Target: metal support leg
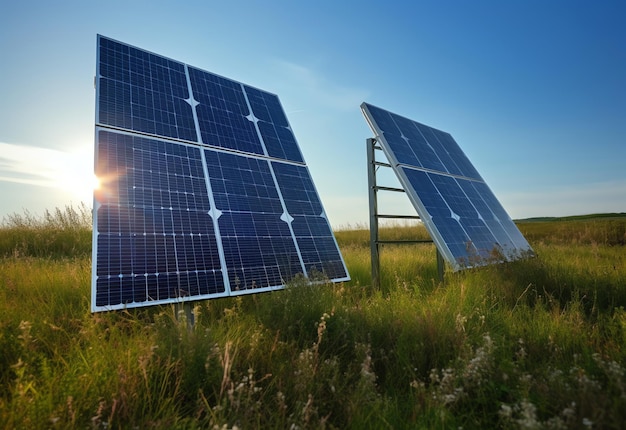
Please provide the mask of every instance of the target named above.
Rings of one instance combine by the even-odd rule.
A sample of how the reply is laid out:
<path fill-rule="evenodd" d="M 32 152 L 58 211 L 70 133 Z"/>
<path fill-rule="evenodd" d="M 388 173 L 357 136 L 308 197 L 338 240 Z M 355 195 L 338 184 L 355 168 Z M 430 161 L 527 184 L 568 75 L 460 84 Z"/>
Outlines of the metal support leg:
<path fill-rule="evenodd" d="M 435 246 L 436 250 L 437 268 L 438 276 L 440 283 L 444 283 L 444 270 L 445 262 L 443 256 L 437 247 L 436 248 Z"/>
<path fill-rule="evenodd" d="M 184 314 L 187 327 L 189 331 L 193 331 L 195 324 L 195 317 L 193 313 L 192 307 L 192 303 L 189 301 L 181 303 L 176 303 L 175 306 L 176 317 L 180 323 L 179 316 L 181 313 Z"/>
<path fill-rule="evenodd" d="M 375 146 L 376 140 L 372 138 L 366 139 L 367 151 L 368 173 L 369 203 L 370 240 L 371 252 L 371 263 L 372 285 L 376 290 L 380 287 L 379 256 L 379 248 L 377 199 L 376 176 L 375 153 Z"/>
<path fill-rule="evenodd" d="M 387 167 L 392 167 L 390 164 L 376 161 L 375 150 L 381 148 L 376 146 L 376 139 L 369 137 L 366 141 L 366 145 L 368 169 L 369 213 L 370 231 L 371 265 L 372 286 L 377 289 L 384 289 L 383 293 L 387 295 L 388 291 L 380 282 L 380 247 L 382 243 L 407 244 L 412 243 L 433 242 L 430 240 L 381 241 L 379 235 L 379 229 L 378 218 L 385 218 L 408 219 L 419 219 L 419 216 L 401 215 L 382 215 L 378 213 L 378 209 L 377 194 L 378 190 L 385 191 L 406 192 L 401 188 L 395 188 L 384 186 L 378 186 L 376 179 L 376 170 L 378 166 Z M 437 269 L 438 278 L 440 282 L 444 283 L 444 258 L 436 247 Z"/>

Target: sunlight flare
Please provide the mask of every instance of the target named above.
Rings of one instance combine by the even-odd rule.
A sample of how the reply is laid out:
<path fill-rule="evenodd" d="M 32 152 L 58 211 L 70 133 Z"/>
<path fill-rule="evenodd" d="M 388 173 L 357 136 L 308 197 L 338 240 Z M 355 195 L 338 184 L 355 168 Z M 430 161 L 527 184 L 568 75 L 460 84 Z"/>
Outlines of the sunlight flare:
<path fill-rule="evenodd" d="M 93 172 L 93 156 L 91 148 L 71 151 L 65 151 L 49 148 L 0 142 L 0 180 L 10 182 L 26 184 L 55 189 L 65 192 L 79 201 L 88 202 L 92 200 L 94 191 L 100 184 Z"/>

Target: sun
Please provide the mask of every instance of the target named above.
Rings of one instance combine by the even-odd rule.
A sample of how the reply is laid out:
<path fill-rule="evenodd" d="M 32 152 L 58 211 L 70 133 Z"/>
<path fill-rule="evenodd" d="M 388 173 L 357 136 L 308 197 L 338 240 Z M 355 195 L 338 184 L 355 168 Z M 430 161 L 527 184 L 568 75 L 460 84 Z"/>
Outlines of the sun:
<path fill-rule="evenodd" d="M 92 185 L 92 190 L 95 191 L 99 190 L 101 188 L 102 184 L 102 183 L 99 177 L 94 173 L 93 172 L 91 181 Z"/>
<path fill-rule="evenodd" d="M 56 175 L 56 185 L 72 198 L 72 200 L 89 203 L 93 200 L 94 192 L 101 187 L 101 182 L 94 172 L 92 158 L 89 154 L 79 153 L 66 153 L 64 162 L 61 169 L 59 169 Z"/>
<path fill-rule="evenodd" d="M 92 201 L 94 192 L 100 188 L 100 182 L 96 176 L 91 172 L 87 173 L 78 171 L 70 171 L 64 173 L 60 181 L 60 187 L 74 199 L 79 201 L 88 202 Z"/>

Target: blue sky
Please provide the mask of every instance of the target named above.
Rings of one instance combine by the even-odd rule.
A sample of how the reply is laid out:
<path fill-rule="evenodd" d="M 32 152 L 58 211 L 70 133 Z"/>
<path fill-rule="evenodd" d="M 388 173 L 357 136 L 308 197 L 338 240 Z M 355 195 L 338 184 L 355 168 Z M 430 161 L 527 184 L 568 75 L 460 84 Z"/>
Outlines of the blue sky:
<path fill-rule="evenodd" d="M 91 204 L 94 134 L 96 34 L 100 34 L 278 94 L 284 106 L 333 227 L 367 223 L 368 217 L 365 139 L 372 135 L 358 107 L 363 100 L 452 134 L 513 218 L 626 211 L 626 25 L 626 3 L 619 1 L 526 1 L 522 2 L 478 1 L 387 2 L 377 1 L 184 1 L 111 1 L 103 2 L 73 1 L 60 2 L 26 1 L 5 3 L 0 20 L 0 217 L 27 209 L 34 214 L 84 200 Z M 384 212 L 412 213 L 405 195 L 381 201 Z"/>

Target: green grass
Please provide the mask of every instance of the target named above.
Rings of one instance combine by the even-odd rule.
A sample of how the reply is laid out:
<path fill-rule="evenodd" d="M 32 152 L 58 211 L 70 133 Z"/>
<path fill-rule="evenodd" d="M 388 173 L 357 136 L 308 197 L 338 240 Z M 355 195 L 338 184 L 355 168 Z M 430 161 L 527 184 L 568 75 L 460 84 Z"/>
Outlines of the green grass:
<path fill-rule="evenodd" d="M 90 230 L 77 221 L 61 227 L 55 222 L 71 208 L 31 223 L 4 223 L 0 231 L 0 386 L 0 428 L 183 428 L 357 428 L 621 428 L 626 420 L 626 253 L 622 242 L 626 219 L 602 218 L 520 223 L 538 258 L 447 274 L 445 285 L 437 283 L 435 253 L 433 245 L 385 246 L 381 253 L 381 280 L 388 293 L 370 288 L 369 231 L 355 229 L 336 232 L 353 281 L 344 284 L 310 286 L 297 281 L 284 291 L 195 303 L 196 327 L 190 332 L 173 307 L 163 306 L 130 311 L 90 314 Z M 425 233 L 419 228 L 394 226 L 380 233 L 390 239 L 419 238 Z"/>

